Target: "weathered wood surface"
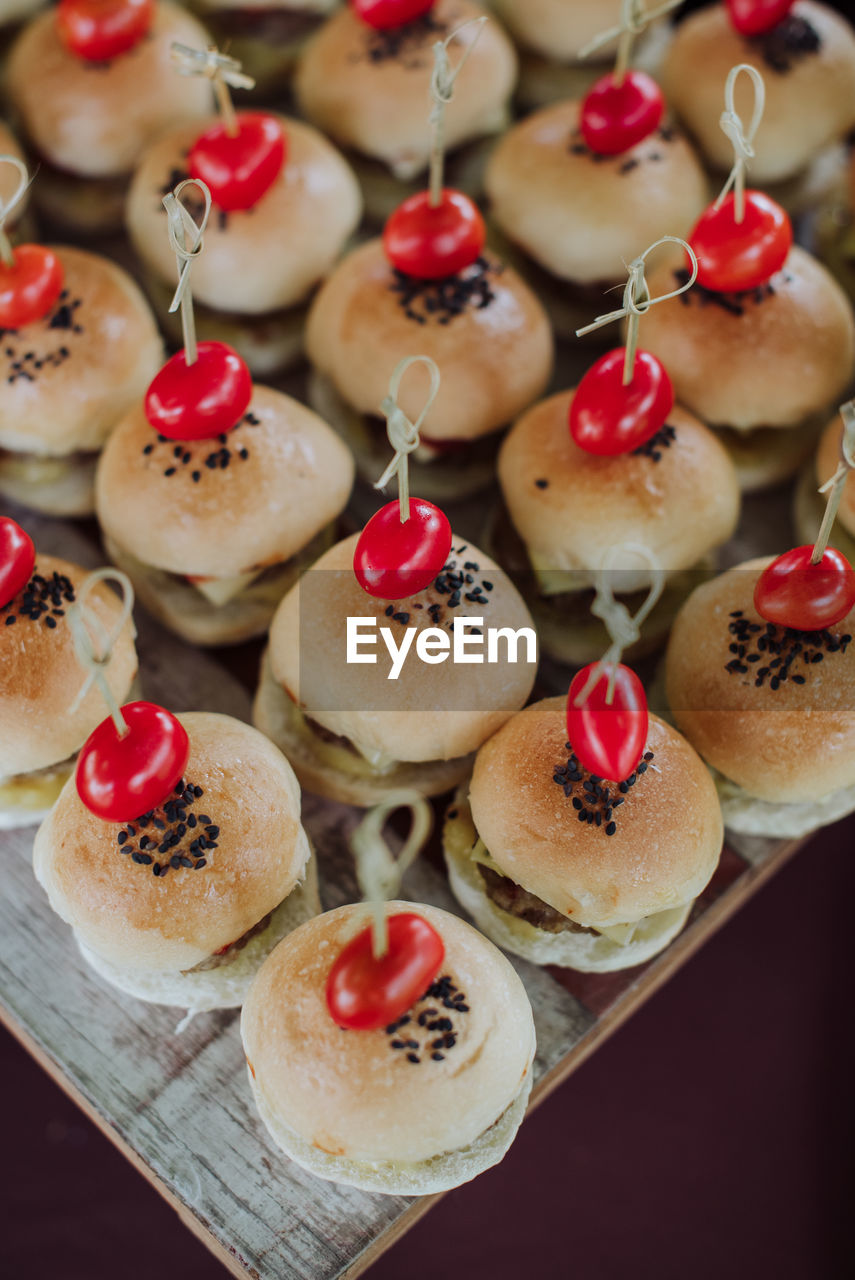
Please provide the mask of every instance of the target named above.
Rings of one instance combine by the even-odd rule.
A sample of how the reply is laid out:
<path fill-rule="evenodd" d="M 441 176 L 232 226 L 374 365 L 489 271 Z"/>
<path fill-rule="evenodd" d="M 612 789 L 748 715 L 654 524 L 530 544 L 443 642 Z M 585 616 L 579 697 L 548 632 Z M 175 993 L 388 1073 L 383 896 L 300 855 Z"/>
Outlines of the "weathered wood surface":
<path fill-rule="evenodd" d="M 100 982 L 84 965 L 66 927 L 52 913 L 30 870 L 32 829 L 0 834 L 4 874 L 0 883 L 0 1017 L 172 1203 L 185 1221 L 235 1274 L 269 1280 L 323 1280 L 356 1276 L 433 1202 L 378 1196 L 320 1181 L 284 1158 L 271 1142 L 255 1114 L 246 1081 L 236 1012 L 199 1015 L 181 1035 L 174 1034 L 180 1014 L 125 998 Z M 588 976 L 515 962 L 531 998 L 539 1037 L 533 1103 L 537 1103 L 658 987 L 797 846 L 753 839 L 726 853 L 719 872 L 688 928 L 657 961 L 624 974 Z M 186 646 L 137 610 L 145 694 L 178 710 L 206 708 L 248 718 L 249 698 L 244 688 L 212 657 Z M 324 903 L 327 908 L 356 897 L 347 837 L 359 815 L 348 808 L 306 796 L 303 817 L 318 852 Z M 74 527 L 22 517 L 42 548 L 88 564 L 98 563 L 98 550 Z M 404 896 L 457 910 L 444 878 L 428 858 L 411 869 L 404 882 Z"/>

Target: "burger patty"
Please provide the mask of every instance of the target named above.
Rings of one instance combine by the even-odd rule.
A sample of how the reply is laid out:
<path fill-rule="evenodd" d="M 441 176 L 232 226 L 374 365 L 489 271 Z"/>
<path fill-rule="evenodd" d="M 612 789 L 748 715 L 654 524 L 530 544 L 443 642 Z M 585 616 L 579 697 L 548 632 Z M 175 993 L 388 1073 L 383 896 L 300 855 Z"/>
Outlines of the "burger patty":
<path fill-rule="evenodd" d="M 251 940 L 265 930 L 271 921 L 274 912 L 270 912 L 253 926 L 243 935 L 236 940 L 185 972 L 194 973 L 212 970 L 230 962 L 233 958 L 235 953 L 242 950 Z"/>
<path fill-rule="evenodd" d="M 478 862 L 478 869 L 485 883 L 486 895 L 501 909 L 535 927 L 551 933 L 570 932 L 596 935 L 597 931 L 580 925 L 566 917 L 555 909 L 508 878 Z"/>

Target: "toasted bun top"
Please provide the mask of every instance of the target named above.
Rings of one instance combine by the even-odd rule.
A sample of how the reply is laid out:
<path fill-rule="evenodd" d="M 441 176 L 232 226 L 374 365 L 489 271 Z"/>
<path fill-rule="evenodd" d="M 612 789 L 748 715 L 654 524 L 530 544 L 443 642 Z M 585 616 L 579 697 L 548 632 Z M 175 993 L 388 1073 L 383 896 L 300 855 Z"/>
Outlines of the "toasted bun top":
<path fill-rule="evenodd" d="M 841 787 L 855 785 L 855 646 L 829 653 L 827 644 L 804 632 L 786 634 L 782 628 L 773 628 L 773 639 L 781 649 L 759 648 L 758 639 L 766 636 L 767 625 L 753 606 L 754 587 L 768 560 L 754 560 L 733 568 L 694 590 L 674 623 L 666 657 L 667 697 L 676 722 L 703 757 L 723 774 L 760 799 L 782 802 L 817 799 Z M 827 630 L 833 646 L 841 636 L 855 634 L 855 611 Z M 788 678 L 772 687 L 777 668 L 770 667 L 776 657 L 789 658 L 794 642 L 803 646 L 786 667 Z M 745 644 L 745 672 L 727 668 L 741 659 L 731 646 Z M 737 624 L 745 621 L 759 628 L 742 641 L 736 633 Z M 809 662 L 804 655 L 822 654 L 820 661 Z M 759 658 L 748 663 L 747 656 L 759 653 Z"/>
<path fill-rule="evenodd" d="M 396 645 L 402 644 L 405 627 L 415 627 L 418 632 L 435 627 L 450 635 L 454 616 L 483 617 L 483 628 L 532 628 L 529 612 L 511 582 L 489 557 L 473 546 L 455 538 L 449 562 L 461 576 L 457 607 L 450 607 L 451 591 L 439 592 L 434 584 L 412 598 L 391 603 L 364 593 L 351 567 L 359 535 L 350 536 L 325 553 L 281 602 L 270 628 L 270 658 L 273 675 L 310 717 L 334 733 L 350 739 L 365 753 L 378 753 L 399 761 L 449 760 L 470 753 L 525 702 L 534 680 L 536 664 L 527 662 L 526 644 L 521 643 L 517 663 L 508 663 L 504 641 L 499 648 L 500 662 L 471 664 L 447 660 L 428 665 L 417 656 L 414 639 L 397 681 L 389 679 L 390 661 L 379 628 L 388 627 Z M 346 662 L 347 617 L 376 618 L 375 648 L 362 648 L 361 656 L 378 655 L 376 664 Z M 480 602 L 465 601 L 463 592 L 480 594 Z M 486 648 L 469 650 L 486 658 Z M 474 582 L 462 581 L 467 572 Z M 391 616 L 407 617 L 406 624 Z"/>
<path fill-rule="evenodd" d="M 58 593 L 59 603 L 55 605 L 52 593 L 36 583 L 33 594 L 44 606 L 37 620 L 20 615 L 30 584 L 0 614 L 0 778 L 22 774 L 62 762 L 75 754 L 106 714 L 103 698 L 94 685 L 74 712 L 70 709 L 87 675 L 75 656 L 73 638 L 67 619 L 68 600 L 64 583 Z M 117 639 L 105 674 L 114 697 L 124 701 L 137 670 L 133 624 L 128 620 Z M 52 586 L 54 573 L 65 577 L 76 594 L 88 572 L 82 567 L 48 555 L 38 554 L 33 572 Z M 117 622 L 122 608 L 117 594 L 101 582 L 87 595 L 87 603 L 110 633 Z M 46 624 L 47 617 L 55 618 L 55 628 Z M 15 615 L 15 624 L 7 625 L 7 617 Z"/>
<path fill-rule="evenodd" d="M 204 28 L 185 9 L 159 0 L 149 35 L 128 52 L 107 63 L 93 64 L 75 56 L 64 46 L 57 32 L 55 10 L 51 8 L 26 27 L 10 52 L 6 74 L 8 94 L 31 140 L 40 153 L 58 167 L 86 177 L 105 177 L 129 172 L 145 146 L 175 122 L 203 116 L 211 107 L 211 86 L 205 78 L 179 76 L 169 53 L 173 40 L 203 50 L 209 42 Z"/>
<path fill-rule="evenodd" d="M 648 455 L 631 453 L 612 457 L 596 456 L 578 447 L 569 433 L 568 416 L 575 392 L 565 390 L 535 405 L 516 423 L 503 442 L 499 457 L 499 478 L 508 511 L 519 534 L 538 559 L 557 569 L 597 570 L 605 549 L 625 542 L 647 546 L 667 572 L 690 567 L 733 533 L 738 518 L 740 501 L 736 470 L 723 446 L 697 419 L 675 405 L 667 421 L 677 434 L 670 444 L 657 448 L 658 462 Z"/>
<path fill-rule="evenodd" d="M 124 849 L 131 845 L 136 849 L 145 831 L 156 839 L 160 833 L 152 825 L 108 823 L 94 816 L 80 801 L 73 776 L 37 833 L 34 851 L 35 874 L 48 893 L 53 909 L 73 927 L 85 945 L 109 962 L 134 970 L 186 970 L 238 939 L 275 908 L 301 879 L 310 850 L 300 825 L 300 790 L 291 768 L 277 748 L 253 728 L 227 716 L 209 713 L 185 713 L 178 717 L 190 737 L 190 753 L 183 780 L 203 792 L 181 810 L 198 821 L 166 856 L 151 847 L 150 854 L 169 868 L 164 876 L 154 876 L 153 865 L 139 865 Z M 203 867 L 170 867 L 170 856 L 189 856 L 191 842 L 210 827 L 216 847 L 204 849 Z M 159 810 L 154 815 L 167 822 L 167 833 L 178 825 Z M 131 834 L 121 845 L 117 840 L 121 831 Z"/>
<path fill-rule="evenodd" d="M 706 767 L 683 737 L 658 717 L 651 715 L 646 749 L 654 756 L 614 813 L 615 832 L 607 836 L 606 827 L 580 822 L 572 801 L 554 779 L 555 768 L 567 765 L 566 698 L 555 697 L 530 705 L 513 718 L 478 751 L 469 794 L 473 819 L 486 848 L 506 876 L 581 925 L 596 927 L 628 922 L 692 901 L 707 884 L 718 862 L 723 836 L 721 813 L 715 788 Z M 581 794 L 582 783 L 573 788 Z"/>
<path fill-rule="evenodd" d="M 468 0 L 436 0 L 428 21 L 412 25 L 404 39 L 391 40 L 363 22 L 346 5 L 328 20 L 308 45 L 296 71 L 295 88 L 301 112 L 338 142 L 379 160 L 402 174 L 413 175 L 427 167 L 430 149 L 429 86 L 433 64 L 433 44 L 485 11 Z M 498 23 L 490 20 L 476 39 L 477 28 L 466 27 L 455 41 L 449 57 L 455 66 L 466 48 L 475 45 L 463 73 L 458 77 L 445 117 L 445 139 L 449 149 L 504 126 L 509 98 L 516 80 L 517 63 L 512 44 Z"/>
<path fill-rule="evenodd" d="M 840 449 L 843 432 L 843 424 L 838 413 L 828 425 L 822 435 L 818 447 L 815 466 L 817 487 L 824 485 L 831 479 L 841 459 Z M 837 514 L 837 518 L 846 531 L 855 536 L 855 479 L 850 472 L 847 476 Z M 834 542 L 833 530 L 830 541 Z"/>
<path fill-rule="evenodd" d="M 205 232 L 203 253 L 193 266 L 193 295 L 199 302 L 224 311 L 255 315 L 299 304 L 332 266 L 360 219 L 362 203 L 356 179 L 343 157 L 315 128 L 292 119 L 278 116 L 286 137 L 286 161 L 272 185 L 251 210 L 230 212 L 221 217 L 215 207 Z M 211 117 L 173 129 L 146 150 L 132 180 L 127 207 L 128 230 L 138 254 L 158 278 L 172 286 L 175 279 L 175 258 L 170 246 L 162 200 L 163 192 L 186 175 L 187 153 L 197 138 L 217 121 Z M 184 197 L 186 205 L 192 201 L 196 188 L 189 188 Z"/>
<path fill-rule="evenodd" d="M 846 20 L 829 7 L 809 0 L 796 0 L 787 19 L 766 38 L 745 39 L 733 27 L 723 4 L 710 5 L 680 23 L 667 55 L 663 75 L 667 97 L 717 169 L 728 170 L 733 162 L 732 146 L 719 126 L 727 77 L 732 67 L 743 62 L 756 66 L 764 78 L 766 93 L 764 114 L 753 143 L 754 155 L 749 164 L 749 184 L 760 186 L 794 176 L 810 162 L 818 150 L 845 135 L 855 124 L 855 34 Z M 753 108 L 753 88 L 747 75 L 739 77 L 734 104 L 743 121 L 749 122 Z M 783 33 L 793 28 L 795 48 L 789 47 Z M 815 37 L 819 47 L 811 49 Z"/>
<path fill-rule="evenodd" d="M 556 61 L 571 61 L 577 59 L 580 51 L 598 34 L 620 23 L 622 0 L 574 0 L 569 6 L 566 0 L 525 0 L 524 4 L 516 0 L 492 0 L 491 6 L 514 37 L 521 45 Z M 601 51 L 593 60 L 604 57 Z M 607 49 L 605 57 L 611 56 Z"/>
<path fill-rule="evenodd" d="M 424 322 L 408 314 L 394 270 L 384 255 L 381 240 L 372 240 L 346 256 L 323 286 L 311 308 L 306 331 L 307 352 L 312 362 L 332 380 L 342 397 L 360 413 L 379 414 L 392 371 L 401 359 L 416 352 L 433 357 L 441 373 L 440 390 L 424 421 L 424 435 L 432 439 L 472 439 L 503 426 L 543 392 L 552 370 L 553 344 L 548 318 L 533 292 L 511 268 L 503 267 L 492 254 L 485 254 L 486 278 L 492 297 L 487 306 L 480 306 L 477 293 L 461 312 L 443 323 L 439 313 L 427 311 L 418 296 L 409 306 Z M 399 392 L 399 403 L 412 420 L 419 415 L 427 397 L 428 373 L 421 365 L 409 370 Z M 482 274 L 477 266 L 465 274 Z"/>
<path fill-rule="evenodd" d="M 622 155 L 607 158 L 595 157 L 587 150 L 578 129 L 580 102 L 563 101 L 534 112 L 507 132 L 493 151 L 484 178 L 492 214 L 503 231 L 541 265 L 559 277 L 587 284 L 625 279 L 626 264 L 664 234 L 686 237 L 709 198 L 707 182 L 699 163 L 685 139 L 670 128 L 660 129 Z"/>
<path fill-rule="evenodd" d="M 436 907 L 400 901 L 388 903 L 389 914 L 414 913 L 428 920 L 441 936 L 446 952 L 438 978 L 447 979 L 450 995 L 464 994 L 465 1011 L 457 1012 L 450 997 L 427 996 L 413 1005 L 404 1035 L 419 1042 L 418 1063 L 391 1045 L 398 1037 L 386 1030 L 344 1030 L 335 1024 L 327 1008 L 325 992 L 329 971 L 341 950 L 367 920 L 358 905 L 346 905 L 307 922 L 282 941 L 260 969 L 242 1009 L 241 1032 L 255 1087 L 275 1117 L 321 1151 L 353 1160 L 419 1161 L 466 1146 L 493 1124 L 517 1096 L 532 1065 L 535 1041 L 531 1009 L 523 984 L 502 952 L 467 923 Z M 437 1034 L 418 1025 L 417 1014 L 433 1008 L 450 1021 L 455 1042 L 436 1060 L 431 1045 Z"/>
<path fill-rule="evenodd" d="M 96 479 L 96 505 L 100 523 L 108 536 L 145 563 L 175 573 L 227 578 L 288 559 L 342 511 L 350 493 L 354 471 L 353 457 L 337 435 L 316 414 L 288 395 L 256 384 L 247 414 L 226 438 L 183 442 L 161 441 L 149 424 L 141 404 L 130 411 L 110 438 L 99 463 Z M 217 465 L 207 465 L 208 458 L 216 458 Z"/>
<path fill-rule="evenodd" d="M 13 167 L 3 163 L 0 167 L 0 200 L 5 204 L 14 195 L 19 183 L 19 175 Z M 10 155 L 20 160 L 24 159 L 23 153 L 19 144 L 8 125 L 0 119 L 0 155 Z M 6 225 L 8 230 L 20 220 L 28 204 L 29 189 L 24 194 L 21 201 L 8 219 Z"/>
<path fill-rule="evenodd" d="M 665 363 L 679 401 L 708 423 L 745 430 L 760 426 L 791 427 L 834 403 L 848 384 L 855 359 L 855 324 L 847 297 L 826 269 L 805 250 L 794 246 L 783 267 L 761 291 L 735 295 L 713 295 L 694 286 L 688 293 L 649 309 L 642 331 L 642 345 Z M 647 276 L 651 297 L 676 287 L 671 256 Z"/>
<path fill-rule="evenodd" d="M 162 343 L 148 305 L 131 277 L 109 260 L 78 248 L 57 248 L 64 270 L 64 292 L 46 317 L 16 330 L 6 332 L 0 345 L 0 378 L 4 389 L 0 405 L 0 447 L 23 452 L 63 455 L 79 450 L 96 452 L 129 405 L 140 399 L 162 360 Z"/>

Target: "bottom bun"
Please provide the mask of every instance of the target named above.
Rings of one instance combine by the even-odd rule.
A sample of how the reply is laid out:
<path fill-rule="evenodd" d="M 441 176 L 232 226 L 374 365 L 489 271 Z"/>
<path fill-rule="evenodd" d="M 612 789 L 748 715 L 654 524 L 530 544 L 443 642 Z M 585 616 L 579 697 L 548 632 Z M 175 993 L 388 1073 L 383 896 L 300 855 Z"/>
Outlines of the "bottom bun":
<path fill-rule="evenodd" d="M 725 827 L 736 833 L 756 836 L 797 838 L 807 835 L 819 828 L 835 822 L 855 812 L 855 786 L 840 788 L 817 800 L 791 803 L 765 801 L 753 795 L 709 766 L 713 776 L 721 805 Z"/>
<path fill-rule="evenodd" d="M 795 428 L 763 427 L 748 431 L 740 431 L 730 428 L 713 428 L 727 450 L 736 469 L 740 489 L 744 494 L 770 488 L 788 479 L 798 471 L 815 448 L 820 430 L 827 420 L 827 414 L 821 413 Z"/>
<path fill-rule="evenodd" d="M 300 364 L 304 356 L 304 334 L 307 306 L 299 305 L 259 315 L 247 315 L 216 310 L 194 301 L 194 313 L 198 341 L 216 340 L 232 346 L 246 363 L 255 378 L 261 379 L 285 372 Z M 168 286 L 148 272 L 144 279 L 144 285 L 159 323 L 167 337 L 178 347 L 183 343 L 182 325 L 179 312 L 169 310 L 174 291 L 173 284 Z"/>
<path fill-rule="evenodd" d="M 442 794 L 454 788 L 471 772 L 474 754 L 443 761 L 421 762 L 397 762 L 382 772 L 374 769 L 365 758 L 339 741 L 330 742 L 313 731 L 293 701 L 273 676 L 269 660 L 269 651 L 265 651 L 261 667 L 260 681 L 253 707 L 253 724 L 277 746 L 288 759 L 303 789 L 336 801 L 366 807 L 381 803 L 401 789 L 412 790 L 426 797 Z"/>
<path fill-rule="evenodd" d="M 112 964 L 89 949 L 75 932 L 75 939 L 85 960 L 99 976 L 116 988 L 143 1001 L 179 1007 L 193 1014 L 215 1009 L 241 1006 L 260 966 L 282 938 L 320 912 L 316 859 L 309 849 L 307 856 L 305 878 L 273 912 L 268 926 L 236 953 L 231 961 L 209 969 L 199 968 L 186 971 L 157 971 L 133 970 Z M 301 829 L 301 838 L 308 846 L 308 839 Z"/>
<path fill-rule="evenodd" d="M 542 929 L 504 910 L 487 895 L 481 875 L 469 854 L 477 836 L 466 797 L 459 794 L 455 801 L 458 817 L 446 822 L 443 833 L 444 853 L 452 892 L 483 933 L 499 946 L 536 964 L 550 964 L 586 972 L 610 972 L 642 964 L 660 952 L 684 927 L 693 902 L 657 913 L 640 922 L 631 941 L 623 946 L 599 933 L 570 930 L 556 933 Z"/>
<path fill-rule="evenodd" d="M 78 452 L 61 456 L 51 456 L 19 453 L 0 449 L 0 494 L 28 508 L 48 515 L 80 517 L 91 515 L 95 512 L 94 491 L 95 472 L 99 455 L 94 452 Z"/>
<path fill-rule="evenodd" d="M 358 1161 L 328 1154 L 321 1151 L 283 1123 L 272 1111 L 248 1071 L 248 1078 L 260 1116 L 277 1145 L 294 1161 L 319 1178 L 371 1191 L 393 1195 L 427 1195 L 451 1189 L 468 1181 L 500 1162 L 510 1147 L 524 1117 L 532 1085 L 532 1072 L 528 1071 L 519 1094 L 494 1123 L 467 1146 L 412 1163 L 397 1161 Z"/>
<path fill-rule="evenodd" d="M 38 181 L 32 185 L 33 200 L 42 230 L 41 240 L 55 240 L 100 238 L 124 231 L 125 201 L 131 175 L 87 177 L 57 168 L 41 156 L 38 171 Z"/>
<path fill-rule="evenodd" d="M 193 644 L 209 646 L 237 644 L 265 633 L 280 602 L 302 574 L 334 541 L 334 527 L 331 523 L 284 563 L 270 567 L 224 605 L 215 605 L 192 584 L 178 575 L 144 564 L 106 535 L 103 540 L 106 553 L 112 562 L 130 578 L 137 598 L 144 608 L 174 633 Z"/>

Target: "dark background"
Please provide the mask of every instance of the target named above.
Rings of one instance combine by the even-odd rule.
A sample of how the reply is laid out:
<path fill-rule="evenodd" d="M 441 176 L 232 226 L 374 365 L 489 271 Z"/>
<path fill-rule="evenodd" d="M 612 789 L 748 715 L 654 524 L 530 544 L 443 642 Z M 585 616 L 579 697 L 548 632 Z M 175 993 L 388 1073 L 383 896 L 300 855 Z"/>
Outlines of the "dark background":
<path fill-rule="evenodd" d="M 504 1164 L 448 1196 L 371 1269 L 371 1280 L 495 1280 L 573 1276 L 575 1280 L 823 1280 L 855 1274 L 852 1229 L 853 1064 L 852 913 L 855 896 L 855 817 L 821 833 L 526 1122 Z M 5 1190 L 1 1199 L 0 1275 L 56 1280 L 225 1280 L 226 1273 L 168 1207 L 9 1036 L 0 1032 Z"/>

